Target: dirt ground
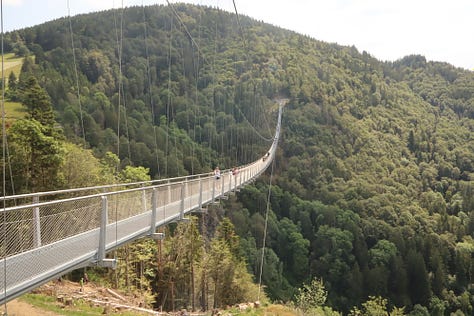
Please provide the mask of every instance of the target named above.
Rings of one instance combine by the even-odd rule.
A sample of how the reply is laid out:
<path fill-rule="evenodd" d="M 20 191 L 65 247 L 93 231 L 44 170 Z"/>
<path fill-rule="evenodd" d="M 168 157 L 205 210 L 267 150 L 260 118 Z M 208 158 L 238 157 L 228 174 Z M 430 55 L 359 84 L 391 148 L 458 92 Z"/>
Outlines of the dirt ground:
<path fill-rule="evenodd" d="M 35 307 L 27 303 L 15 299 L 11 301 L 6 304 L 6 311 L 4 305 L 1 307 L 0 312 L 2 315 L 15 316 L 61 316 L 55 313 L 42 310 Z"/>
<path fill-rule="evenodd" d="M 96 286 L 88 283 L 83 285 L 82 289 L 78 283 L 63 280 L 60 282 L 50 282 L 33 291 L 34 292 L 55 297 L 59 304 L 67 305 L 69 301 L 73 301 L 76 299 L 82 299 L 87 300 L 97 306 L 108 305 L 112 305 L 112 308 L 129 309 L 139 311 L 144 311 L 153 314 L 151 310 L 145 310 L 138 307 L 142 305 L 136 297 L 128 297 L 110 289 Z M 62 316 L 53 312 L 43 310 L 24 302 L 20 299 L 13 300 L 4 305 L 0 306 L 0 315 L 17 316 Z"/>

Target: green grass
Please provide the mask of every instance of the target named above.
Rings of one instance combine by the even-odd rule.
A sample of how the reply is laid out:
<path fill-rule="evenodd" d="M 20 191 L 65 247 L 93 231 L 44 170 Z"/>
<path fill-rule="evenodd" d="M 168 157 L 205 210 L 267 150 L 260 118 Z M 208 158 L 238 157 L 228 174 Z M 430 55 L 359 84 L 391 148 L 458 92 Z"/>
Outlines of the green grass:
<path fill-rule="evenodd" d="M 4 55 L 4 60 L 3 69 L 5 72 L 5 78 L 8 82 L 8 77 L 13 70 L 14 75 L 15 74 L 16 78 L 19 78 L 23 61 L 23 57 L 15 57 L 13 53 L 9 53 Z M 1 68 L 0 70 L 0 74 L 2 74 Z"/>
<path fill-rule="evenodd" d="M 44 311 L 48 311 L 56 313 L 60 315 L 69 316 L 87 316 L 102 315 L 104 311 L 105 306 L 93 306 L 90 302 L 80 299 L 74 300 L 73 305 L 71 306 L 64 306 L 63 304 L 56 301 L 55 297 L 38 294 L 25 294 L 19 299 Z M 116 315 L 129 316 L 144 315 L 148 315 L 150 314 L 140 313 L 136 311 L 128 311 L 118 312 L 114 311 L 113 314 Z"/>
<path fill-rule="evenodd" d="M 3 70 L 5 73 L 6 86 L 8 87 L 8 78 L 11 72 L 15 73 L 16 78 L 19 78 L 23 61 L 23 57 L 17 57 L 12 53 L 8 53 L 3 56 Z M 24 107 L 20 102 L 15 102 L 5 101 L 5 113 L 7 120 L 14 120 L 24 118 L 26 112 Z M 0 69 L 0 74 L 3 78 L 2 69 Z"/>
<path fill-rule="evenodd" d="M 14 102 L 6 101 L 5 104 L 5 115 L 8 121 L 24 118 L 26 114 L 26 109 L 22 104 L 18 102 Z"/>

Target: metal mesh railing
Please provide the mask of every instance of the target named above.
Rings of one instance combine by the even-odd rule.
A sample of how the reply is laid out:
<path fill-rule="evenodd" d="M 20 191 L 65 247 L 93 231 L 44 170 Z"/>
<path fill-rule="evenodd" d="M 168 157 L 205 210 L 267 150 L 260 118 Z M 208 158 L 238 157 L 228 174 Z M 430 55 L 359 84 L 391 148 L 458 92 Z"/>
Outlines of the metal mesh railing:
<path fill-rule="evenodd" d="M 50 204 L 40 209 L 41 219 L 41 245 L 45 245 L 73 236 L 92 229 L 98 228 L 100 224 L 101 201 L 100 197 L 91 197 L 91 198 L 75 200 L 69 200 L 55 204 Z"/>
<path fill-rule="evenodd" d="M 0 213 L 4 220 L 0 223 L 1 241 L 1 258 L 23 252 L 61 240 L 98 227 L 100 223 L 100 212 L 101 208 L 100 197 L 92 197 L 79 199 L 61 200 L 56 202 L 40 203 L 8 209 Z"/>
<path fill-rule="evenodd" d="M 0 225 L 0 231 L 2 235 L 1 252 L 2 257 L 13 255 L 30 249 L 34 247 L 33 240 L 33 223 L 32 209 L 25 209 L 14 212 L 4 213 L 3 216 L 3 221 Z"/>

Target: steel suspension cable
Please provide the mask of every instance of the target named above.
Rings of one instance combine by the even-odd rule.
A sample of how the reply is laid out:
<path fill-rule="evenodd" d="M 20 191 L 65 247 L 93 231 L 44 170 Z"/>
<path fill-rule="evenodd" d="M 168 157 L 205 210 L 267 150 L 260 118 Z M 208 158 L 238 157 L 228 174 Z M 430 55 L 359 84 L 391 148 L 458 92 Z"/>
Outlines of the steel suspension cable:
<path fill-rule="evenodd" d="M 127 152 L 129 160 L 129 164 L 131 164 L 132 160 L 131 153 L 130 142 L 129 129 L 127 111 L 127 105 L 125 95 L 125 90 L 122 82 L 122 100 L 124 109 L 123 110 L 123 115 L 125 126 L 125 131 L 127 143 Z"/>
<path fill-rule="evenodd" d="M 273 141 L 274 138 L 272 137 L 266 137 L 264 136 L 259 132 L 258 131 L 247 118 L 239 107 L 237 107 L 237 109 L 244 119 L 250 126 L 257 135 L 258 136 L 263 140 L 269 142 Z"/>
<path fill-rule="evenodd" d="M 127 141 L 127 152 L 130 163 L 131 161 L 131 154 L 129 137 L 128 124 L 128 120 L 126 110 L 126 106 L 124 88 L 122 77 L 123 75 L 123 26 L 124 14 L 125 8 L 124 8 L 123 0 L 121 2 L 120 27 L 117 27 L 117 19 L 114 10 L 114 23 L 116 39 L 117 50 L 119 67 L 118 94 L 118 105 L 117 134 L 117 155 L 120 159 L 120 126 L 122 117 L 121 112 L 122 102 L 124 110 L 123 116 L 125 127 L 125 134 Z M 117 166 L 117 172 L 119 171 L 120 163 Z"/>
<path fill-rule="evenodd" d="M 6 157 L 6 134 L 5 101 L 5 91 L 4 60 L 4 41 L 3 18 L 3 0 L 0 0 L 0 17 L 1 23 L 0 27 L 1 35 L 1 59 L 2 81 L 1 87 L 2 89 L 1 110 L 2 114 L 2 157 L 3 161 L 2 168 L 2 181 L 3 185 L 2 190 L 3 195 L 2 200 L 3 215 L 2 228 L 2 248 L 5 249 L 3 255 L 3 271 L 4 269 L 3 278 L 4 289 L 3 294 L 5 299 L 7 295 L 7 290 L 6 283 L 7 285 L 6 268 L 7 270 L 6 261 L 6 243 L 7 241 L 6 222 L 6 163 L 5 165 Z M 7 309 L 6 298 L 5 300 L 4 309 L 7 315 Z"/>
<path fill-rule="evenodd" d="M 233 2 L 234 9 L 236 16 L 239 27 L 243 41 L 243 45 L 246 53 L 247 51 L 248 53 L 248 49 L 246 44 L 246 40 L 244 35 L 243 28 L 241 24 L 240 19 L 237 8 L 235 1 L 235 0 L 231 1 Z"/>
<path fill-rule="evenodd" d="M 266 241 L 268 225 L 268 216 L 270 208 L 271 191 L 272 187 L 272 181 L 276 157 L 274 157 L 272 161 L 269 183 L 269 185 L 267 199 L 264 228 L 264 232 L 262 244 L 262 251 L 260 267 L 259 274 L 258 293 L 257 300 L 260 300 L 260 297 L 262 281 L 263 270 L 265 254 Z"/>
<path fill-rule="evenodd" d="M 174 140 L 175 152 L 175 162 L 180 161 L 178 158 L 178 150 L 177 137 L 176 128 L 177 130 L 176 124 L 174 124 L 175 128 L 174 126 L 172 130 L 172 135 Z M 180 164 L 176 163 L 176 176 L 179 177 L 180 175 L 179 165 Z M 185 157 L 181 157 L 181 162 L 184 158 Z"/>
<path fill-rule="evenodd" d="M 196 118 L 198 117 L 199 111 L 199 98 L 198 89 L 199 85 L 200 69 L 199 67 L 200 63 L 200 59 L 201 55 L 199 50 L 197 50 L 197 60 L 194 65 L 195 73 L 195 109 L 194 120 L 193 139 L 195 143 L 196 141 L 196 125 L 197 124 L 201 125 L 201 123 L 200 114 L 196 124 L 196 122 Z M 199 142 L 201 145 L 202 141 L 202 133 L 200 128 L 199 138 Z M 199 42 L 201 38 L 201 31 L 199 28 L 198 38 Z M 201 24 L 201 13 L 199 17 L 200 19 L 200 26 Z M 193 143 L 193 152 L 195 149 L 195 147 Z M 194 58 L 193 61 L 194 63 Z"/>
<path fill-rule="evenodd" d="M 170 33 L 169 40 L 168 63 L 168 93 L 166 115 L 166 164 L 165 166 L 166 170 L 165 172 L 168 177 L 169 175 L 169 157 L 171 153 L 170 147 L 170 137 L 173 137 L 175 157 L 176 161 L 178 161 L 178 153 L 177 134 L 175 131 L 175 127 L 171 126 L 173 112 L 172 107 L 173 106 L 172 101 L 171 71 L 172 54 L 173 42 L 173 36 L 174 20 L 172 15 L 170 18 Z M 179 164 L 176 162 L 176 175 L 179 176 L 180 174 L 179 168 Z"/>
<path fill-rule="evenodd" d="M 122 79 L 123 71 L 123 25 L 125 9 L 124 7 L 123 0 L 122 1 L 121 11 L 120 24 L 120 38 L 119 42 L 120 52 L 119 59 L 120 57 L 120 73 L 119 90 L 119 94 L 121 93 L 122 100 L 123 106 L 123 116 L 125 127 L 125 134 L 127 142 L 127 152 L 129 160 L 130 165 L 132 161 L 131 156 L 130 142 L 129 131 L 127 111 L 127 106 L 125 94 L 124 84 Z M 120 134 L 118 134 L 118 142 L 120 145 Z M 120 117 L 118 123 L 120 126 Z M 120 101 L 119 106 L 120 108 Z"/>
<path fill-rule="evenodd" d="M 169 38 L 168 61 L 168 88 L 166 112 L 166 136 L 165 155 L 166 159 L 165 168 L 165 176 L 169 177 L 168 169 L 169 161 L 169 142 L 170 122 L 170 118 L 171 96 L 171 60 L 172 42 L 173 22 L 173 18 L 171 15 L 170 20 L 170 29 Z"/>
<path fill-rule="evenodd" d="M 167 3 L 172 10 L 178 21 L 182 26 L 185 31 L 185 32 L 192 42 L 194 44 L 201 55 L 205 62 L 207 62 L 204 56 L 201 51 L 200 47 L 199 46 L 196 42 L 179 15 L 176 9 L 172 3 L 168 0 L 166 0 Z"/>
<path fill-rule="evenodd" d="M 188 91 L 189 87 L 187 83 L 187 81 L 185 81 L 186 86 L 185 87 L 184 91 L 185 95 L 185 100 L 186 100 L 185 104 L 186 122 L 186 130 L 189 136 L 189 132 L 191 129 L 188 112 L 189 108 L 188 107 L 188 103 L 187 101 L 189 96 Z M 185 48 L 183 44 L 182 51 L 182 56 L 183 56 L 182 60 L 183 74 L 183 78 L 186 78 L 186 73 L 185 52 Z M 194 168 L 193 164 L 194 158 L 194 145 L 195 144 L 191 143 L 190 153 L 191 157 L 191 174 L 194 174 Z M 183 156 L 184 154 L 184 149 L 183 151 Z"/>
<path fill-rule="evenodd" d="M 116 39 L 117 50 L 119 67 L 118 90 L 118 98 L 117 117 L 118 115 L 117 122 L 118 120 L 117 127 L 117 157 L 120 157 L 120 132 L 121 110 L 121 99 L 122 95 L 121 91 L 122 87 L 122 34 L 123 28 L 122 30 L 123 10 L 123 0 L 122 1 L 122 13 L 120 23 L 120 37 L 118 33 L 117 20 L 116 15 L 114 9 L 114 24 Z M 118 161 L 116 168 L 116 172 L 118 173 L 120 164 Z"/>
<path fill-rule="evenodd" d="M 114 9 L 114 23 L 116 39 L 118 57 L 119 69 L 118 94 L 118 110 L 117 143 L 117 157 L 119 158 L 117 163 L 116 170 L 117 174 L 119 172 L 120 164 L 120 114 L 122 90 L 122 60 L 123 28 L 123 17 L 124 9 L 123 0 L 121 2 L 120 32 L 120 37 L 117 30 L 117 22 L 115 13 Z M 113 253 L 115 261 L 117 257 L 117 252 L 118 242 L 117 238 L 118 234 L 118 201 L 119 200 L 115 199 L 115 237 L 116 235 L 115 243 L 116 245 Z"/>
<path fill-rule="evenodd" d="M 213 73 L 214 67 L 215 57 L 211 64 L 205 57 L 199 45 L 189 31 L 187 27 L 181 18 L 176 9 L 174 5 L 168 0 L 166 0 L 167 3 L 176 17 L 176 18 L 182 27 L 192 43 L 196 48 L 198 52 L 198 62 L 197 64 L 199 68 L 199 62 L 201 58 L 204 64 L 208 64 L 211 68 Z M 197 71 L 196 84 L 196 104 L 198 104 L 198 91 L 197 93 L 199 71 Z M 208 146 L 212 153 L 212 138 L 211 131 L 209 131 L 209 137 Z M 202 143 L 202 133 L 200 130 L 200 143 Z M 217 25 L 216 28 L 217 30 Z M 199 35 L 200 37 L 200 32 Z M 214 76 L 213 79 L 214 81 Z"/>
<path fill-rule="evenodd" d="M 146 71 L 148 86 L 148 91 L 150 98 L 151 122 L 153 130 L 156 164 L 157 169 L 158 177 L 160 177 L 160 168 L 158 152 L 158 148 L 157 133 L 155 117 L 155 108 L 154 110 L 155 105 L 153 100 L 152 89 L 151 77 L 150 70 L 150 61 L 148 47 L 148 35 L 147 28 L 146 11 L 144 6 L 144 2 L 142 1 L 143 16 L 144 28 L 144 40 L 146 59 Z"/>
<path fill-rule="evenodd" d="M 185 33 L 189 38 L 191 42 L 196 48 L 198 52 L 200 58 L 202 58 L 203 62 L 210 65 L 212 74 L 213 85 L 212 86 L 212 94 L 214 97 L 215 91 L 215 80 L 216 76 L 215 69 L 215 56 L 217 53 L 217 23 L 216 21 L 215 29 L 216 39 L 214 43 L 214 57 L 211 63 L 208 61 L 203 54 L 198 44 L 194 38 L 191 34 L 178 13 L 174 5 L 168 0 L 167 1 L 168 5 L 169 5 L 181 26 L 182 26 Z M 212 152 L 213 145 L 219 153 L 219 143 L 217 137 L 215 140 L 215 145 L 214 143 L 214 139 L 217 135 L 213 136 L 212 129 L 209 129 L 208 134 L 208 147 Z M 214 99 L 213 97 L 211 101 L 212 113 L 212 119 L 215 125 L 216 119 L 216 113 L 215 115 L 216 107 Z M 198 97 L 196 91 L 196 99 Z M 197 87 L 197 81 L 196 83 L 196 89 Z M 222 149 L 222 144 L 220 144 Z"/>
<path fill-rule="evenodd" d="M 86 141 L 84 125 L 82 106 L 80 92 L 79 78 L 77 68 L 77 63 L 76 58 L 74 41 L 72 25 L 71 17 L 70 12 L 70 4 L 69 0 L 67 0 L 68 19 L 69 21 L 69 29 L 71 37 L 71 44 L 73 57 L 73 61 L 74 71 L 76 83 L 76 89 L 79 108 L 81 129 L 83 141 L 83 147 L 86 147 Z"/>
<path fill-rule="evenodd" d="M 211 113 L 212 121 L 215 127 L 216 125 L 216 118 L 215 111 L 216 113 L 215 98 L 215 92 L 216 78 L 215 63 L 217 52 L 217 22 L 215 22 L 215 30 L 214 49 L 212 59 L 211 69 L 212 77 L 211 75 L 212 81 L 212 91 L 211 108 L 212 112 Z M 210 127 L 209 132 L 209 148 L 212 152 L 213 140 L 212 130 Z M 217 147 L 216 145 L 216 152 L 218 152 Z M 216 130 L 217 132 L 217 127 Z"/>
<path fill-rule="evenodd" d="M 9 150 L 8 139 L 6 136 L 5 140 L 6 154 L 7 163 L 9 171 L 10 181 L 11 188 L 12 190 L 11 194 L 13 195 L 17 194 L 15 192 L 15 186 L 12 168 L 10 151 Z M 17 203 L 15 198 L 14 203 L 15 206 Z M 5 185 L 6 187 L 6 184 Z"/>
<path fill-rule="evenodd" d="M 212 77 L 215 81 L 215 56 L 217 53 L 217 22 L 215 26 L 216 38 L 214 50 L 214 57 L 212 62 L 209 62 L 204 56 L 199 46 L 191 34 L 178 13 L 174 5 L 168 0 L 167 1 L 168 5 L 172 10 L 178 21 L 191 41 L 196 47 L 200 55 L 204 62 L 211 66 Z M 246 116 L 237 104 L 235 104 L 240 114 L 244 119 L 245 122 L 247 122 L 258 137 L 267 142 L 273 141 L 273 136 L 267 137 L 263 136 L 255 127 Z M 234 6 L 238 19 L 238 23 L 240 27 L 243 38 L 243 30 L 237 10 L 236 5 L 234 0 Z M 213 138 L 210 129 L 209 134 L 209 147 L 212 151 L 213 142 Z M 245 49 L 246 53 L 247 59 L 249 59 L 247 46 L 244 44 Z M 215 111 L 214 97 L 211 101 L 212 107 Z M 213 84 L 213 96 L 215 89 L 215 84 Z M 214 123 L 215 121 L 215 112 L 214 114 Z"/>
<path fill-rule="evenodd" d="M 249 63 L 251 62 L 249 50 L 242 25 L 240 19 L 240 18 L 235 1 L 235 0 L 231 1 L 233 2 L 234 10 L 236 15 L 237 21 L 242 39 L 244 51 L 247 59 L 248 64 Z M 262 135 L 257 130 L 247 118 L 241 109 L 237 106 L 239 111 L 243 117 L 244 119 L 251 127 L 258 136 L 265 141 L 272 141 L 274 137 L 265 137 Z M 250 76 L 252 83 L 254 80 L 252 73 L 252 69 L 250 69 Z M 273 133 L 269 130 L 270 135 Z M 255 90 L 254 88 L 254 92 L 255 94 Z M 268 127 L 268 123 L 267 121 L 267 125 Z"/>
<path fill-rule="evenodd" d="M 178 157 L 178 144 L 177 140 L 178 136 L 177 130 L 178 128 L 177 124 L 175 120 L 173 120 L 173 125 L 171 125 L 171 118 L 169 118 L 170 126 L 169 124 L 170 128 L 172 126 L 172 129 L 170 129 L 171 135 L 173 137 L 174 143 L 175 160 L 176 162 L 184 160 L 184 147 L 181 159 L 181 160 Z M 177 162 L 176 165 L 176 176 L 180 176 L 179 164 Z M 183 78 L 185 78 L 184 69 L 184 46 L 182 46 L 183 58 Z M 170 101 L 170 103 L 172 109 L 172 104 Z M 170 67 L 171 65 L 171 59 L 170 61 Z M 173 114 L 173 111 L 171 111 L 171 114 Z M 170 51 L 170 55 L 171 57 L 171 53 Z M 187 106 L 186 104 L 186 108 L 187 110 Z M 171 71 L 170 74 L 171 76 Z"/>
<path fill-rule="evenodd" d="M 1 10 L 1 17 L 2 21 L 1 30 L 1 51 L 2 57 L 1 56 L 2 85 L 2 103 L 1 107 L 2 115 L 2 151 L 5 151 L 2 155 L 3 163 L 3 173 L 2 171 L 3 179 L 3 197 L 7 196 L 6 195 L 6 167 L 8 164 L 9 177 L 10 175 L 11 194 L 15 196 L 15 186 L 12 168 L 10 151 L 9 150 L 8 139 L 6 129 L 6 121 L 5 98 L 5 91 L 6 87 L 5 82 L 6 82 L 4 74 L 4 42 L 3 19 L 3 4 Z M 14 200 L 14 204 L 16 205 L 16 200 Z"/>
<path fill-rule="evenodd" d="M 192 141 L 193 139 L 191 151 L 192 149 L 192 156 L 193 158 L 195 154 L 196 132 L 196 119 L 198 115 L 198 102 L 199 104 L 198 95 L 198 91 L 199 69 L 199 52 L 198 50 L 197 57 L 197 61 L 196 63 L 194 57 L 193 59 L 193 66 L 195 78 L 195 85 L 194 90 L 195 88 L 194 105 L 194 113 L 193 118 L 194 116 L 192 135 Z M 192 174 L 194 174 L 194 159 L 192 159 L 191 164 Z M 201 22 L 201 13 L 199 17 L 200 18 L 199 22 L 199 26 Z M 198 39 L 200 39 L 200 26 L 199 29 L 199 34 Z M 193 49 L 193 56 L 194 56 L 194 45 L 192 45 Z"/>
<path fill-rule="evenodd" d="M 4 56 L 4 29 L 3 6 L 3 0 L 0 0 L 0 29 L 1 37 L 0 41 L 1 59 L 1 73 L 2 71 L 1 80 L 1 103 L 0 107 L 2 120 L 2 210 L 2 229 L 0 233 L 2 237 L 2 245 L 3 251 L 2 255 L 3 267 L 3 279 L 4 289 L 3 294 L 5 303 L 4 304 L 4 314 L 8 316 L 6 296 L 7 298 L 7 238 L 8 236 L 7 231 L 6 202 L 7 204 L 6 193 L 6 160 L 8 160 L 12 189 L 13 194 L 15 192 L 14 187 L 13 178 L 8 147 L 6 127 L 5 95 L 5 79 Z"/>

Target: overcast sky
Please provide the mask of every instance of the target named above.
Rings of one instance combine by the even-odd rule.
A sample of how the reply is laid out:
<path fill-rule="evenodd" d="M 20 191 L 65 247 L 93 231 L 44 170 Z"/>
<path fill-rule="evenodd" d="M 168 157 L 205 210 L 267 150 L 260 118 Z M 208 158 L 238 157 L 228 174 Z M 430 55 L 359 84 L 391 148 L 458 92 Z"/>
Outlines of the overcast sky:
<path fill-rule="evenodd" d="M 378 59 L 394 61 L 410 54 L 424 55 L 428 60 L 444 61 L 459 67 L 474 70 L 474 0 L 284 0 L 234 0 L 239 14 L 245 15 L 328 42 L 357 47 L 360 52 L 364 50 Z M 166 4 L 165 0 L 156 1 L 142 0 L 3 0 L 3 26 L 5 32 L 12 30 L 35 25 L 61 17 L 100 10 L 138 5 Z M 208 5 L 234 12 L 233 0 L 200 0 L 199 1 L 177 1 Z M 170 0 L 172 4 L 177 0 Z"/>

